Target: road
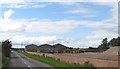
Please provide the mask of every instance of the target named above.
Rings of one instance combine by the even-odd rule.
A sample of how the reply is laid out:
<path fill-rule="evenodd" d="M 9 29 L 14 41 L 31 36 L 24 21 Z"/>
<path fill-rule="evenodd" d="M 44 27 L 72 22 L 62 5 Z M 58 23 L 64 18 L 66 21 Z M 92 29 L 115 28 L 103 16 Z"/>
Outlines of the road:
<path fill-rule="evenodd" d="M 10 59 L 11 57 L 9 64 L 7 65 L 7 69 L 14 69 L 12 68 L 17 69 L 15 68 L 20 69 L 22 68 L 23 69 L 42 69 L 40 68 L 44 69 L 42 68 L 47 69 L 45 68 L 49 69 L 53 69 L 53 67 L 44 63 L 34 60 L 23 55 L 14 51 L 11 51 L 11 55 Z"/>

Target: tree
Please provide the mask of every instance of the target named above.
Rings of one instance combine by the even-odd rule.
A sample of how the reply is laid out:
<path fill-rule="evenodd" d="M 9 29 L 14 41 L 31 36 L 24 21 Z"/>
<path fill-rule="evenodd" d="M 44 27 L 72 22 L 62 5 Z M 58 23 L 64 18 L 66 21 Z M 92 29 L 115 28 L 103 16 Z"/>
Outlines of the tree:
<path fill-rule="evenodd" d="M 10 57 L 10 50 L 12 46 L 12 45 L 11 41 L 7 40 L 6 40 L 2 42 L 2 50 L 3 54 L 7 57 Z"/>
<path fill-rule="evenodd" d="M 108 49 L 109 48 L 107 38 L 104 38 L 102 41 L 102 42 L 101 46 L 100 44 L 98 48 L 101 49 Z"/>
<path fill-rule="evenodd" d="M 120 46 L 120 37 L 118 37 L 117 40 L 118 45 L 116 46 Z"/>
<path fill-rule="evenodd" d="M 113 46 L 120 46 L 120 37 L 116 38 L 111 39 L 109 43 L 108 44 L 108 45 Z"/>

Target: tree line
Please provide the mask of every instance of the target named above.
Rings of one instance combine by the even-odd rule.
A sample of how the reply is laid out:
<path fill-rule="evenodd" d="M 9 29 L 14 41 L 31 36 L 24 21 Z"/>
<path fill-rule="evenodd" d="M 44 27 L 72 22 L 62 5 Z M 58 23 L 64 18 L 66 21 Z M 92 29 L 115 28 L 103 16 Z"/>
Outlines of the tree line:
<path fill-rule="evenodd" d="M 108 43 L 108 39 L 106 38 L 103 39 L 102 42 L 98 47 L 100 49 L 108 49 L 109 47 L 116 46 L 120 46 L 120 37 L 116 38 L 111 39 Z"/>
<path fill-rule="evenodd" d="M 101 44 L 96 48 L 92 47 L 88 47 L 90 48 L 84 50 L 83 52 L 101 52 L 105 51 L 111 47 L 118 46 L 120 46 L 120 37 L 116 37 L 118 38 L 114 38 L 109 41 L 108 42 L 108 38 L 104 38 L 101 42 Z"/>

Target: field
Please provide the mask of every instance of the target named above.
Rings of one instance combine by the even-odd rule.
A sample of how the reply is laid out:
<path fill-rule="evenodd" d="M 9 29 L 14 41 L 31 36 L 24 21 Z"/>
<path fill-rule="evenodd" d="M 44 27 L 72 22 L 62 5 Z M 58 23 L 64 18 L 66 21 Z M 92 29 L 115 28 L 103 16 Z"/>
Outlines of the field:
<path fill-rule="evenodd" d="M 77 63 L 82 64 L 88 61 L 94 65 L 96 67 L 118 67 L 119 65 L 119 63 L 120 61 L 118 61 L 120 57 L 119 55 L 118 57 L 118 48 L 112 48 L 107 51 L 102 53 L 92 53 L 88 52 L 90 53 L 84 53 L 72 54 L 68 53 L 70 54 L 66 53 L 58 54 L 47 54 L 46 52 L 46 56 L 52 57 L 53 58 L 58 59 L 65 62 L 73 63 Z M 33 54 L 42 55 L 42 53 L 31 52 L 27 52 Z"/>
<path fill-rule="evenodd" d="M 74 68 L 77 69 L 75 68 L 82 69 L 89 69 L 87 68 L 91 69 L 95 69 L 93 65 L 88 63 L 88 62 L 85 63 L 81 65 L 79 64 L 77 64 L 73 63 L 75 64 L 71 63 L 67 63 L 63 61 L 52 59 L 54 58 L 49 57 L 45 57 L 37 55 L 25 53 L 26 52 L 19 52 L 31 58 L 39 61 L 42 62 L 46 63 L 53 66 L 54 67 L 58 69 L 62 69 L 60 68 L 64 67 L 68 68 L 66 67 L 70 68 Z"/>

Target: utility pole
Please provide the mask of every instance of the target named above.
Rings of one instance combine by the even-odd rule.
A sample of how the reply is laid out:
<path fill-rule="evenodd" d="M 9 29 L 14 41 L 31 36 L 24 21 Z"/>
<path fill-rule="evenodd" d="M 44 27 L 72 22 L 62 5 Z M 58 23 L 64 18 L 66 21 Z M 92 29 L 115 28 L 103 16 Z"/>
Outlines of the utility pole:
<path fill-rule="evenodd" d="M 22 41 L 21 43 L 21 50 L 22 48 Z"/>
<path fill-rule="evenodd" d="M 54 44 L 54 38 L 53 40 L 53 46 Z"/>
<path fill-rule="evenodd" d="M 22 50 L 22 41 L 21 43 L 21 52 Z"/>

